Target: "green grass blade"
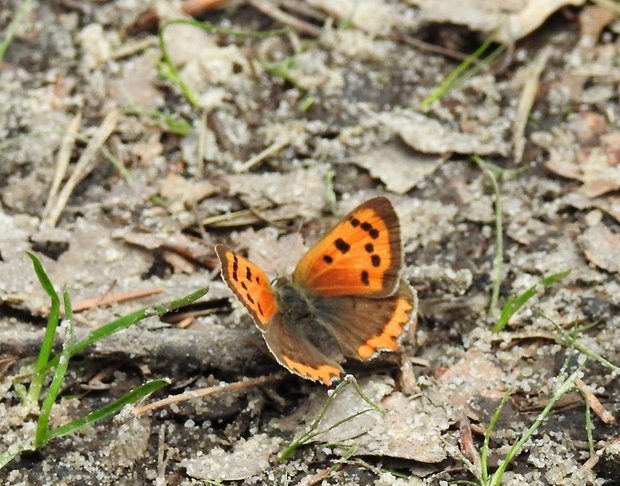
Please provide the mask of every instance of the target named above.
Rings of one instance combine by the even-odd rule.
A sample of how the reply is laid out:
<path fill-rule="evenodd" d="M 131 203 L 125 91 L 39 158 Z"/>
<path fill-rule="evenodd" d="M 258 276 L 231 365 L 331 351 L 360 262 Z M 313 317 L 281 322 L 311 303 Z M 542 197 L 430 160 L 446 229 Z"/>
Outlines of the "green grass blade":
<path fill-rule="evenodd" d="M 470 55 L 457 66 L 432 93 L 421 102 L 421 107 L 425 108 L 431 105 L 435 101 L 441 98 L 455 86 L 459 78 L 471 64 L 478 60 L 488 48 L 489 48 L 495 37 L 495 31 L 492 34 L 488 36 L 480 46 Z"/>
<path fill-rule="evenodd" d="M 508 299 L 501 312 L 497 322 L 492 328 L 492 332 L 497 333 L 503 330 L 512 316 L 531 298 L 536 295 L 539 285 L 546 287 L 550 286 L 569 275 L 572 270 L 566 270 L 548 276 L 544 278 L 537 284 L 531 287 L 520 295 L 518 297 L 512 296 Z"/>
<path fill-rule="evenodd" d="M 592 327 L 591 325 L 580 328 L 575 328 L 572 333 L 567 333 L 560 325 L 539 310 L 535 308 L 533 308 L 534 314 L 548 321 L 555 327 L 559 334 L 555 341 L 561 345 L 579 352 L 591 359 L 593 359 L 612 371 L 618 372 L 620 368 L 588 347 L 577 339 L 578 334 L 584 332 L 584 329 L 588 329 Z"/>
<path fill-rule="evenodd" d="M 31 442 L 23 441 L 25 442 L 11 444 L 8 451 L 0 453 L 0 470 L 3 468 L 23 452 L 28 451 L 32 451 L 34 450 Z"/>
<path fill-rule="evenodd" d="M 488 461 L 489 445 L 492 433 L 492 432 L 500 417 L 504 407 L 510 397 L 511 392 L 509 390 L 503 397 L 494 414 L 485 433 L 483 445 L 481 451 L 480 461 L 481 465 L 481 472 L 482 484 L 485 485 L 488 483 Z"/>
<path fill-rule="evenodd" d="M 585 404 L 585 426 L 587 437 L 590 457 L 593 457 L 595 455 L 595 451 L 593 435 L 593 427 L 591 415 L 590 404 L 585 394 L 580 390 L 583 399 Z"/>
<path fill-rule="evenodd" d="M 19 26 L 26 14 L 30 6 L 32 0 L 24 0 L 16 15 L 11 22 L 7 28 L 3 39 L 0 45 L 0 61 L 2 61 L 15 34 Z"/>
<path fill-rule="evenodd" d="M 489 481 L 490 486 L 499 486 L 503 476 L 510 462 L 520 453 L 523 446 L 538 429 L 544 420 L 550 413 L 556 402 L 574 388 L 576 379 L 580 377 L 582 373 L 581 366 L 567 378 L 558 388 L 544 410 L 540 413 L 535 421 L 516 443 L 513 444 L 506 457 L 501 463 Z"/>
<path fill-rule="evenodd" d="M 118 158 L 114 156 L 110 150 L 103 146 L 99 149 L 102 154 L 113 166 L 126 181 L 131 182 L 132 178 L 132 174 L 123 164 Z"/>
<path fill-rule="evenodd" d="M 58 395 L 68 368 L 70 357 L 70 352 L 73 336 L 73 315 L 70 297 L 66 289 L 63 293 L 65 312 L 65 321 L 67 325 L 66 335 L 63 343 L 63 347 L 55 373 L 41 408 L 39 419 L 37 425 L 34 443 L 36 449 L 49 440 L 48 426 L 50 413 Z"/>
<path fill-rule="evenodd" d="M 0 469 L 1 469 L 9 463 L 19 455 L 21 451 L 19 452 L 8 452 L 0 453 Z"/>
<path fill-rule="evenodd" d="M 204 295 L 208 292 L 208 287 L 194 292 L 184 297 L 160 305 L 147 307 L 122 317 L 114 321 L 92 331 L 87 337 L 71 346 L 70 351 L 70 356 L 73 356 L 92 344 L 121 330 L 127 328 L 145 318 L 156 315 L 159 316 L 165 313 L 190 304 Z M 60 356 L 55 356 L 48 364 L 47 369 L 57 365 Z"/>
<path fill-rule="evenodd" d="M 473 160 L 479 167 L 488 179 L 492 186 L 495 197 L 495 255 L 493 263 L 492 279 L 493 283 L 492 292 L 489 307 L 489 312 L 493 312 L 497 307 L 502 279 L 503 279 L 503 233 L 502 210 L 501 194 L 497 180 L 493 171 L 489 169 L 488 165 L 479 156 L 472 156 Z"/>
<path fill-rule="evenodd" d="M 38 257 L 32 253 L 26 252 L 33 264 L 35 272 L 41 285 L 50 298 L 51 302 L 50 312 L 47 323 L 45 332 L 37 360 L 35 366 L 33 375 L 28 392 L 29 400 L 33 403 L 38 401 L 46 375 L 46 366 L 48 362 L 54 342 L 57 326 L 59 321 L 60 299 L 54 287 Z"/>
<path fill-rule="evenodd" d="M 163 124 L 168 130 L 170 132 L 177 135 L 184 136 L 188 135 L 191 129 L 191 125 L 187 120 L 182 117 L 177 117 L 158 110 L 136 109 L 128 109 L 124 112 L 129 115 L 144 116 Z"/>
<path fill-rule="evenodd" d="M 50 431 L 47 436 L 47 441 L 73 433 L 87 426 L 109 417 L 118 413 L 126 406 L 140 400 L 151 393 L 169 384 L 169 380 L 163 379 L 157 379 L 148 382 L 122 396 L 118 399 L 90 413 L 85 416 Z"/>

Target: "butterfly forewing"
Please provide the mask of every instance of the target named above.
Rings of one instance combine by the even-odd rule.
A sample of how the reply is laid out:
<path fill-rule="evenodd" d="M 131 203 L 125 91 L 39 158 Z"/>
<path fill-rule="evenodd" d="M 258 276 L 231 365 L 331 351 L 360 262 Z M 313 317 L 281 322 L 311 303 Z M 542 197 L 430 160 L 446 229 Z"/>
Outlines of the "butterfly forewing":
<path fill-rule="evenodd" d="M 227 285 L 236 295 L 249 311 L 257 324 L 264 328 L 268 325 L 270 320 L 277 311 L 277 305 L 272 288 L 266 275 L 260 268 L 223 245 L 216 245 L 215 250 L 221 263 L 223 278 Z"/>
<path fill-rule="evenodd" d="M 327 235 L 308 251 L 298 264 L 292 280 L 316 294 L 323 296 L 366 295 L 374 297 L 382 297 L 391 295 L 397 286 L 402 262 L 400 231 L 398 219 L 391 202 L 386 197 L 378 197 L 369 200 L 357 207 L 330 230 Z"/>

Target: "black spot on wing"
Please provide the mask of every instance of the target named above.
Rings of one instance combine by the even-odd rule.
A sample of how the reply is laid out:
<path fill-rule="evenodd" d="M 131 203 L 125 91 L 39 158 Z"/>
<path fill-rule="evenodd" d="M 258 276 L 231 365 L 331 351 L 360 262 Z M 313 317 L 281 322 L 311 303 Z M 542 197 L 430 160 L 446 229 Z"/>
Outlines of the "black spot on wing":
<path fill-rule="evenodd" d="M 369 276 L 368 272 L 364 270 L 364 271 L 361 272 L 361 280 L 364 285 L 369 285 Z"/>
<path fill-rule="evenodd" d="M 356 227 L 360 225 L 360 223 L 359 219 L 353 217 L 353 218 L 350 219 L 350 222 L 353 227 Z"/>
<path fill-rule="evenodd" d="M 236 255 L 234 255 L 233 258 L 233 272 L 232 276 L 235 281 L 238 281 L 238 277 L 237 273 L 238 267 L 238 259 Z"/>
<path fill-rule="evenodd" d="M 381 260 L 380 256 L 375 254 L 374 254 L 372 255 L 371 256 L 371 262 L 374 267 L 376 267 L 380 266 Z"/>
<path fill-rule="evenodd" d="M 345 241 L 341 238 L 338 238 L 334 243 L 337 249 L 342 253 L 347 253 L 350 249 L 350 245 Z"/>
<path fill-rule="evenodd" d="M 367 243 L 365 246 L 365 248 L 366 252 L 371 253 L 375 252 L 374 251 L 374 245 L 371 243 Z"/>
<path fill-rule="evenodd" d="M 325 262 L 325 263 L 330 264 L 333 262 L 333 258 L 329 255 L 325 255 L 324 254 L 323 259 Z"/>

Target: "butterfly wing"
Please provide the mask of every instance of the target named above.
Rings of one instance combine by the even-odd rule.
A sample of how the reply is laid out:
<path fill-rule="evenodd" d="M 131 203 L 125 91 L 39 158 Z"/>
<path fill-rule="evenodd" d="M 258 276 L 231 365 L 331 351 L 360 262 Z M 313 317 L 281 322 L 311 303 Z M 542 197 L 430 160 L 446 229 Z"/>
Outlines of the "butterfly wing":
<path fill-rule="evenodd" d="M 402 259 L 400 228 L 398 218 L 390 201 L 384 197 L 377 197 L 369 200 L 357 207 L 331 229 L 324 238 L 308 251 L 296 267 L 292 281 L 303 286 L 315 294 L 322 296 L 365 295 L 376 297 L 390 296 L 398 285 Z"/>
<path fill-rule="evenodd" d="M 328 386 L 343 373 L 342 368 L 334 361 L 326 356 L 308 341 L 306 337 L 292 326 L 281 313 L 276 313 L 271 321 L 267 330 L 263 335 L 269 349 L 279 363 L 293 373 L 314 381 L 319 381 Z"/>
<path fill-rule="evenodd" d="M 401 279 L 398 289 L 393 295 L 379 299 L 370 297 L 352 296 L 317 298 L 315 305 L 317 316 L 335 337 L 345 355 L 362 360 L 368 360 L 375 356 L 379 350 L 393 350 L 397 349 L 399 341 L 408 327 L 416 322 L 417 310 L 417 295 L 414 289 Z"/>
<path fill-rule="evenodd" d="M 245 306 L 263 332 L 267 328 L 269 322 L 276 313 L 278 308 L 268 277 L 259 267 L 243 257 L 235 253 L 224 245 L 216 245 L 215 250 L 221 263 L 222 271 L 222 276 L 227 285 Z"/>

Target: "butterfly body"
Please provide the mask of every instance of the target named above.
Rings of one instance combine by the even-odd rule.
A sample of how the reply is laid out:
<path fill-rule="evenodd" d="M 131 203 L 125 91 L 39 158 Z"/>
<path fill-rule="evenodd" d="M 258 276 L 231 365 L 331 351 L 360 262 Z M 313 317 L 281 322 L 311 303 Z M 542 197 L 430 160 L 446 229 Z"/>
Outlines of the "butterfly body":
<path fill-rule="evenodd" d="M 292 325 L 306 318 L 312 317 L 312 310 L 314 306 L 312 295 L 302 287 L 291 282 L 288 278 L 283 277 L 277 279 L 273 285 L 273 294 L 278 306 L 279 312 L 283 314 Z"/>
<path fill-rule="evenodd" d="M 417 306 L 416 292 L 399 275 L 402 264 L 400 230 L 396 214 L 388 198 L 378 197 L 361 204 L 338 223 L 300 260 L 291 279 L 281 276 L 271 285 L 267 277 L 259 267 L 222 245 L 215 246 L 222 265 L 222 274 L 225 282 L 247 308 L 261 332 L 271 352 L 280 363 L 292 372 L 306 378 L 329 384 L 344 373 L 339 363 L 345 356 L 367 361 L 383 350 L 394 350 L 407 327 L 415 318 Z"/>

